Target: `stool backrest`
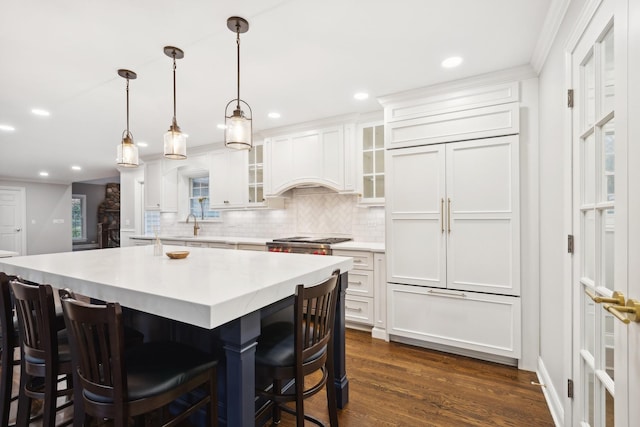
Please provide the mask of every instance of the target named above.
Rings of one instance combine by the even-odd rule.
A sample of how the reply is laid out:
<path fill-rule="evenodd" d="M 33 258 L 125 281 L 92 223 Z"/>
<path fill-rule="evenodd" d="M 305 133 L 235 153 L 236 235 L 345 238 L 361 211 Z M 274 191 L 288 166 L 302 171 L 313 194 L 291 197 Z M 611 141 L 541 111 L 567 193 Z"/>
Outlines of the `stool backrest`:
<path fill-rule="evenodd" d="M 21 342 L 24 354 L 27 359 L 39 361 L 43 363 L 58 363 L 58 346 L 56 320 L 55 305 L 52 287 L 47 284 L 34 285 L 21 281 L 19 278 L 10 282 L 14 298 Z"/>
<path fill-rule="evenodd" d="M 10 281 L 15 280 L 17 277 L 8 275 L 0 271 L 0 349 L 10 349 L 17 346 L 14 342 L 15 335 L 14 324 L 14 306 L 10 288 Z"/>
<path fill-rule="evenodd" d="M 124 351 L 124 327 L 122 321 L 122 309 L 118 303 L 108 303 L 104 305 L 95 305 L 63 296 L 61 300 L 72 351 L 75 355 L 77 362 L 77 371 L 81 386 L 85 393 L 91 394 L 92 400 L 101 400 L 113 404 L 123 412 L 122 406 L 127 397 L 126 392 L 127 388 L 126 373 L 123 357 Z"/>
<path fill-rule="evenodd" d="M 309 369 L 315 369 L 315 365 L 324 361 L 328 352 L 332 351 L 332 330 L 334 323 L 338 289 L 339 271 L 335 270 L 329 279 L 318 285 L 306 288 L 302 285 L 298 285 L 296 289 L 294 306 L 295 316 L 295 330 L 294 337 L 296 360 L 304 363 L 312 358 L 309 364 L 314 366 Z M 313 357 L 321 354 L 320 358 Z"/>

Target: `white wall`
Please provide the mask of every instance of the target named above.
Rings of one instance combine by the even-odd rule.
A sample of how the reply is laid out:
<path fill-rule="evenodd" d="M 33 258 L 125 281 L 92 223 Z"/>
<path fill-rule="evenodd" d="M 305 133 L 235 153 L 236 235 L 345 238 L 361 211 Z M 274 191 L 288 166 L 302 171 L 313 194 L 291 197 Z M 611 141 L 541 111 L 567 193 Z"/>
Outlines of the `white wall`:
<path fill-rule="evenodd" d="M 200 223 L 200 236 L 264 237 L 269 238 L 290 237 L 295 235 L 325 237 L 334 237 L 347 236 L 359 241 L 384 242 L 384 207 L 361 207 L 357 202 L 357 196 L 353 195 L 339 194 L 321 187 L 292 190 L 289 198 L 285 199 L 285 209 L 263 210 L 221 211 L 222 223 Z M 162 213 L 160 234 L 169 235 L 189 235 L 192 231 L 192 224 L 185 224 L 185 219 L 169 213 Z"/>
<path fill-rule="evenodd" d="M 551 401 L 551 408 L 562 422 L 563 412 L 571 409 L 561 407 L 565 401 L 567 379 L 571 377 L 571 372 L 565 372 L 565 362 L 571 355 L 566 353 L 571 347 L 565 344 L 572 338 L 565 335 L 570 325 L 565 324 L 565 313 L 570 302 L 565 300 L 566 289 L 572 285 L 565 282 L 565 262 L 567 255 L 567 230 L 564 223 L 566 203 L 571 194 L 565 193 L 565 175 L 571 173 L 564 145 L 572 143 L 566 140 L 565 134 L 566 126 L 565 119 L 567 111 L 565 77 L 565 47 L 566 41 L 586 0 L 572 0 L 564 20 L 539 76 L 540 170 L 540 213 L 540 360 L 548 380 L 547 389 L 559 399 L 555 403 Z"/>
<path fill-rule="evenodd" d="M 34 182 L 10 181 L 0 181 L 0 186 L 25 187 L 26 199 L 26 223 L 27 245 L 27 255 L 72 251 L 71 218 L 71 185 L 32 183 Z M 63 223 L 54 223 L 53 220 L 63 219 Z"/>

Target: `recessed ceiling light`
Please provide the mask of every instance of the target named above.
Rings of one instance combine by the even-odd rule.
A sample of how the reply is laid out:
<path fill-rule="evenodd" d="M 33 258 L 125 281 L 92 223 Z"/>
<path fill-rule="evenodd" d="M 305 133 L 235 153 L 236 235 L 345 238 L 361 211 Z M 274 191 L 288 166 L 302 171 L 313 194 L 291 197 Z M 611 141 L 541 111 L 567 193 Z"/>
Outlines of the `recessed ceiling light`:
<path fill-rule="evenodd" d="M 74 165 L 75 166 L 71 166 L 71 169 L 76 171 L 80 171 L 82 168 L 80 166 Z"/>
<path fill-rule="evenodd" d="M 280 118 L 281 117 L 280 113 L 274 112 L 270 112 L 269 114 L 268 112 L 268 117 L 274 119 Z"/>
<path fill-rule="evenodd" d="M 35 108 L 30 111 L 35 115 L 42 116 L 50 116 L 50 112 L 42 109 L 39 109 Z"/>
<path fill-rule="evenodd" d="M 15 131 L 15 128 L 13 126 L 0 124 L 0 130 L 7 131 L 7 132 L 14 131 Z"/>
<path fill-rule="evenodd" d="M 365 100 L 369 98 L 369 94 L 364 92 L 359 92 L 353 95 L 356 100 Z"/>
<path fill-rule="evenodd" d="M 226 129 L 226 125 L 224 124 L 218 124 L 217 127 L 219 129 Z"/>
<path fill-rule="evenodd" d="M 148 147 L 148 143 L 141 141 L 137 142 L 137 144 L 139 147 Z"/>
<path fill-rule="evenodd" d="M 40 173 L 39 171 L 39 175 L 45 177 L 49 176 L 49 173 L 45 171 L 41 171 Z"/>
<path fill-rule="evenodd" d="M 446 59 L 442 61 L 441 66 L 445 68 L 453 68 L 459 66 L 463 61 L 462 57 L 454 56 Z"/>

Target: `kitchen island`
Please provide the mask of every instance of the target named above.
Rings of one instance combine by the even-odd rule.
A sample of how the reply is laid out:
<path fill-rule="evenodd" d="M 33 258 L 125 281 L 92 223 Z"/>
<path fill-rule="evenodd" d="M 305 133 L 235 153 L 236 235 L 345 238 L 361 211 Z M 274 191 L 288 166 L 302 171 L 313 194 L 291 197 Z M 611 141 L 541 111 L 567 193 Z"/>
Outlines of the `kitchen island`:
<path fill-rule="evenodd" d="M 80 294 L 103 301 L 117 301 L 124 307 L 164 318 L 206 331 L 216 331 L 224 349 L 226 373 L 221 373 L 226 404 L 222 409 L 221 416 L 228 426 L 254 426 L 255 402 L 255 376 L 254 353 L 263 313 L 291 299 L 297 284 L 313 285 L 322 281 L 338 268 L 342 274 L 335 330 L 336 384 L 339 406 L 343 407 L 348 399 L 348 382 L 344 365 L 344 295 L 347 271 L 353 268 L 352 259 L 347 257 L 317 256 L 202 248 L 164 246 L 164 252 L 189 249 L 190 255 L 184 259 L 169 259 L 166 255 L 154 256 L 154 246 L 135 246 L 131 247 L 38 255 L 0 259 L 0 270 L 38 283 L 47 283 L 60 288 L 67 287 Z"/>

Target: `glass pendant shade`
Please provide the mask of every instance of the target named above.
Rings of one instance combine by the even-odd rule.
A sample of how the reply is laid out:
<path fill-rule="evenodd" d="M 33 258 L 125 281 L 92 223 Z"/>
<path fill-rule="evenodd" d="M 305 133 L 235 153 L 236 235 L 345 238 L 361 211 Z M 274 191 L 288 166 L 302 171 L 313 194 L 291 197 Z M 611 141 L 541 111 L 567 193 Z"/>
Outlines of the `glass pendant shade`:
<path fill-rule="evenodd" d="M 117 155 L 116 162 L 118 166 L 129 168 L 138 167 L 139 163 L 138 147 L 133 142 L 133 137 L 129 130 L 129 81 L 137 78 L 137 74 L 132 71 L 124 69 L 118 69 L 118 75 L 126 79 L 126 129 L 122 135 L 122 141 L 117 147 Z"/>
<path fill-rule="evenodd" d="M 236 149 L 252 149 L 252 121 L 251 117 L 247 117 L 244 112 L 240 109 L 238 105 L 231 115 L 225 115 L 225 143 L 226 147 Z M 227 109 L 229 109 L 229 105 L 237 100 L 233 100 L 227 105 Z M 249 112 L 251 108 L 247 105 Z"/>
<path fill-rule="evenodd" d="M 176 59 L 182 59 L 184 56 L 184 52 L 179 48 L 171 46 L 164 46 L 164 54 L 171 57 L 173 61 L 173 116 L 172 123 L 169 129 L 164 135 L 164 157 L 168 159 L 178 160 L 187 159 L 186 144 L 187 135 L 183 134 L 177 124 L 176 115 Z"/>
<path fill-rule="evenodd" d="M 125 167 L 137 167 L 139 163 L 138 147 L 134 144 L 130 134 L 124 134 L 122 141 L 117 147 L 117 162 L 118 166 Z"/>
<path fill-rule="evenodd" d="M 245 19 L 240 17 L 235 16 L 228 18 L 227 23 L 228 29 L 236 33 L 237 59 L 237 97 L 229 102 L 225 109 L 225 146 L 229 148 L 251 150 L 253 145 L 252 142 L 252 114 L 251 107 L 244 101 L 240 97 L 240 34 L 248 31 L 249 25 Z M 235 104 L 235 108 L 231 112 L 232 104 Z M 248 117 L 245 113 L 244 110 L 249 112 Z"/>
<path fill-rule="evenodd" d="M 187 158 L 186 148 L 187 149 L 186 139 L 187 139 L 186 135 L 181 132 L 179 127 L 174 124 L 170 128 L 164 135 L 164 157 L 171 159 L 178 160 Z"/>

